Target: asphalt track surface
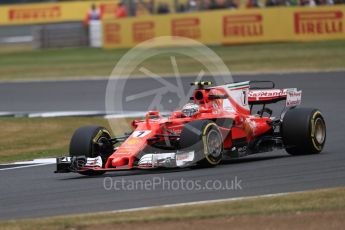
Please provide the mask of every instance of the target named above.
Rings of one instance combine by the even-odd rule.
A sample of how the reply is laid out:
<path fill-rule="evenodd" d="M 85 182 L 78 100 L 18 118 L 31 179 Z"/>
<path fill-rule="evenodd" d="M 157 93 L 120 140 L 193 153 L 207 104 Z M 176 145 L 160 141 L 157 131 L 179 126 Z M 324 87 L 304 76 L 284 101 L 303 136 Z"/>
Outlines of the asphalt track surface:
<path fill-rule="evenodd" d="M 0 216 L 1 220 L 106 211 L 187 202 L 287 192 L 343 186 L 345 185 L 345 154 L 344 150 L 345 110 L 345 72 L 337 72 L 333 73 L 311 73 L 299 74 L 240 76 L 234 78 L 238 81 L 252 79 L 274 80 L 278 87 L 297 87 L 303 90 L 303 106 L 319 108 L 325 116 L 327 127 L 327 142 L 323 153 L 316 155 L 293 157 L 281 151 L 252 156 L 236 160 L 227 161 L 215 168 L 207 169 L 187 169 L 143 171 L 139 170 L 106 174 L 100 177 L 86 177 L 75 174 L 54 174 L 54 165 L 50 165 L 6 170 L 0 170 Z M 30 108 L 36 111 L 41 110 L 55 109 L 84 108 L 90 109 L 87 105 L 91 106 L 95 109 L 103 109 L 96 97 L 89 101 L 91 97 L 84 95 L 89 88 L 93 95 L 97 95 L 106 83 L 101 81 L 81 81 L 83 82 L 37 83 L 12 83 L 0 84 L 1 110 L 21 109 Z M 213 181 L 217 180 L 225 185 L 236 178 L 242 188 L 213 190 L 204 187 L 209 180 Z M 201 189 L 189 189 L 174 181 L 180 181 L 182 178 L 190 185 L 194 183 L 201 184 Z M 121 187 L 122 179 L 127 187 L 134 183 L 139 184 L 136 190 L 129 190 Z M 155 181 L 157 186 L 149 186 L 147 190 L 141 188 L 139 181 L 149 183 Z M 3 89 L 7 90 L 8 94 L 13 96 L 14 103 L 8 103 L 4 97 Z M 117 183 L 119 190 L 112 189 L 108 190 L 104 188 L 104 181 L 107 188 L 111 185 L 110 181 Z M 38 95 L 49 91 L 45 98 L 37 101 Z M 17 85 L 19 90 L 14 93 L 9 88 L 15 89 Z M 64 97 L 72 97 L 77 94 L 78 97 L 64 100 Z M 169 188 L 168 183 L 175 183 L 174 187 Z M 24 92 L 31 92 L 24 97 Z M 42 92 L 34 91 L 42 88 Z M 99 95 L 98 100 L 104 99 Z M 53 98 L 57 99 L 56 105 Z"/>
<path fill-rule="evenodd" d="M 108 81 L 103 79 L 102 80 L 62 81 L 53 82 L 55 81 L 4 83 L 0 83 L 0 112 L 18 112 L 33 113 L 62 111 L 105 111 L 105 91 Z M 329 89 L 322 89 L 322 85 L 328 86 L 335 85 L 344 86 L 344 82 L 345 72 L 335 72 L 331 73 L 304 73 L 282 74 L 246 75 L 234 76 L 234 81 L 251 80 L 272 80 L 276 82 L 276 87 L 298 87 L 304 90 L 303 99 L 307 100 L 305 104 L 312 106 L 309 102 L 310 97 L 317 97 L 321 94 L 324 96 L 324 91 Z M 124 100 L 129 96 L 164 86 L 158 81 L 150 78 L 148 79 L 141 78 L 137 79 L 128 79 L 123 90 L 123 98 L 115 100 Z M 153 95 L 141 98 L 138 100 L 127 101 L 125 110 L 132 111 L 146 111 Z M 170 98 L 173 106 L 178 99 L 175 94 L 169 92 L 163 96 L 162 103 L 169 109 L 169 102 Z M 182 80 L 185 92 L 190 88 L 190 82 L 194 81 L 196 77 L 183 77 Z M 174 84 L 176 84 L 175 78 L 163 78 Z M 328 100 L 329 97 L 321 97 L 322 100 Z"/>

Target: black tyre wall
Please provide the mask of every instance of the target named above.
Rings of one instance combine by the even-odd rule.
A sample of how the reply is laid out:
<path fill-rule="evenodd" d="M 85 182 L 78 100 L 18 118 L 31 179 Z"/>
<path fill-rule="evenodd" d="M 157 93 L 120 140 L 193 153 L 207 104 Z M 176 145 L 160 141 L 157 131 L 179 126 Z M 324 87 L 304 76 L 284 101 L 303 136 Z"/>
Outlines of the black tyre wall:
<path fill-rule="evenodd" d="M 314 135 L 314 127 L 315 120 L 319 118 L 322 119 L 323 124 L 325 125 L 324 119 L 320 111 L 316 109 L 310 108 L 296 108 L 290 110 L 285 114 L 281 128 L 284 144 L 288 153 L 294 155 L 313 154 L 321 152 L 324 146 L 326 139 L 326 135 L 323 143 L 318 143 L 313 135 Z"/>
<path fill-rule="evenodd" d="M 101 152 L 97 145 L 97 141 L 101 138 L 110 138 L 110 134 L 104 127 L 96 126 L 84 126 L 77 129 L 74 133 L 71 139 L 70 146 L 70 156 L 84 156 L 88 158 L 92 158 L 96 157 L 101 156 L 104 164 L 106 160 L 107 153 L 103 154 Z M 85 171 L 82 171 L 78 174 L 89 176 L 94 176 L 101 175 L 105 173 L 104 171 L 98 171 L 89 170 Z"/>
<path fill-rule="evenodd" d="M 216 166 L 221 161 L 222 155 L 216 158 L 207 155 L 207 147 L 203 139 L 208 132 L 213 129 L 220 133 L 217 125 L 213 121 L 209 120 L 200 120 L 196 121 L 192 121 L 185 125 L 181 133 L 180 140 L 180 146 L 181 150 L 190 151 L 195 151 L 195 160 L 198 166 L 205 167 L 209 167 Z"/>
<path fill-rule="evenodd" d="M 107 135 L 110 139 L 110 135 L 109 133 L 104 127 L 96 126 L 84 126 L 79 128 L 78 128 L 74 133 L 71 139 L 69 152 L 70 150 L 70 156 L 77 156 L 96 157 L 100 154 L 96 152 L 94 140 L 98 139 L 103 135 Z"/>

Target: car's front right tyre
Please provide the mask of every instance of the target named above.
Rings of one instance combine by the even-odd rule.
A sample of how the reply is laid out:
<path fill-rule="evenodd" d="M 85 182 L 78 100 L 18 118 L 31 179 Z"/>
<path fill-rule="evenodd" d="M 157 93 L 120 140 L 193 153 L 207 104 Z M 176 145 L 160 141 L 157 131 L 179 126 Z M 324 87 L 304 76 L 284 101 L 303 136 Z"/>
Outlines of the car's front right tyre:
<path fill-rule="evenodd" d="M 71 139 L 70 143 L 70 147 L 69 149 L 71 157 L 76 156 L 84 156 L 87 158 L 93 158 L 101 156 L 104 162 L 106 156 L 112 153 L 111 146 L 104 148 L 100 148 L 99 142 L 105 142 L 111 138 L 108 130 L 103 127 L 97 126 L 84 126 L 77 129 L 74 133 Z M 94 171 L 91 170 L 83 172 L 78 172 L 81 174 L 90 176 L 101 175 L 105 173 L 102 171 Z"/>

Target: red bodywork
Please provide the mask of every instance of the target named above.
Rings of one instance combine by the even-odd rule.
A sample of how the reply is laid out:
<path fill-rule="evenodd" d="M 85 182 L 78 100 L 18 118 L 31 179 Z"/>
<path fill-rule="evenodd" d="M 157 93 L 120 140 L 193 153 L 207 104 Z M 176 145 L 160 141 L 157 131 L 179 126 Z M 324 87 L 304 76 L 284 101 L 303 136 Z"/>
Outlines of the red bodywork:
<path fill-rule="evenodd" d="M 108 159 L 104 168 L 99 170 L 109 170 L 130 169 L 137 166 L 134 164 L 137 156 L 145 148 L 149 145 L 169 139 L 169 141 L 176 141 L 185 124 L 194 120 L 207 120 L 226 119 L 232 122 L 229 126 L 219 126 L 222 133 L 224 142 L 223 145 L 224 149 L 231 149 L 235 140 L 244 140 L 249 143 L 256 138 L 264 134 L 272 131 L 271 118 L 254 115 L 250 115 L 249 104 L 262 101 L 283 100 L 286 98 L 286 91 L 273 89 L 271 90 L 249 90 L 249 84 L 245 84 L 242 88 L 239 84 L 234 91 L 243 98 L 234 98 L 230 91 L 225 86 L 221 86 L 205 89 L 202 87 L 195 89 L 193 97 L 194 103 L 199 105 L 199 111 L 191 117 L 187 117 L 182 111 L 176 111 L 171 113 L 169 117 L 162 117 L 158 111 L 152 111 L 147 113 L 145 120 L 134 120 L 132 124 L 134 131 L 115 151 Z"/>

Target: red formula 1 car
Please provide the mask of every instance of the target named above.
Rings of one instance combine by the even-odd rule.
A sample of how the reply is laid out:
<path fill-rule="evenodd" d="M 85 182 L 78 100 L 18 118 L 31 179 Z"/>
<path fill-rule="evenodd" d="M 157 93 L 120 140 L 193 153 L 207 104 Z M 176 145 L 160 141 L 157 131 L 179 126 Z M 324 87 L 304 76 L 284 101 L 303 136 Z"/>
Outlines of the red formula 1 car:
<path fill-rule="evenodd" d="M 290 154 L 295 155 L 320 153 L 324 146 L 326 138 L 326 127 L 324 119 L 320 111 L 316 109 L 306 108 L 296 108 L 301 102 L 301 92 L 294 88 L 286 89 L 274 89 L 274 82 L 265 82 L 270 87 L 254 87 L 264 82 L 252 82 L 247 81 L 212 87 L 210 82 L 196 82 L 192 84 L 195 88 L 191 102 L 187 104 L 179 111 L 174 111 L 168 116 L 163 116 L 157 111 L 149 111 L 144 120 L 134 120 L 132 124 L 134 131 L 122 137 L 111 137 L 110 133 L 103 127 L 91 126 L 82 127 L 76 130 L 71 140 L 70 147 L 70 156 L 57 158 L 57 173 L 75 172 L 85 175 L 97 175 L 112 171 L 136 168 L 147 169 L 153 168 L 188 167 L 194 166 L 207 167 L 215 166 L 225 158 L 236 158 L 283 148 Z M 272 110 L 267 105 L 286 100 L 284 111 L 276 118 L 272 117 Z M 253 115 L 253 106 L 261 108 Z"/>

